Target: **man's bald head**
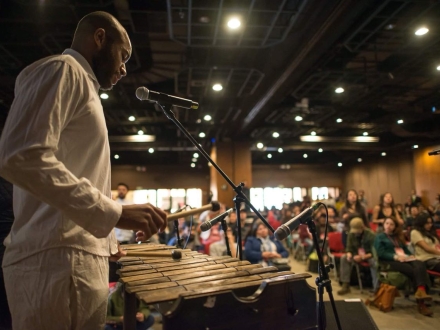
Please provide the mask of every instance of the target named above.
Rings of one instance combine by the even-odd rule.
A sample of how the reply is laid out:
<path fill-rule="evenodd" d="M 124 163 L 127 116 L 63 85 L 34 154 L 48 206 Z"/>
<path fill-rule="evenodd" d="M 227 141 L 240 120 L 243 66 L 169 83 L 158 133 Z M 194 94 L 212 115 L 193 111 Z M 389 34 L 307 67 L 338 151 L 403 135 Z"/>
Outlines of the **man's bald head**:
<path fill-rule="evenodd" d="M 115 17 L 106 12 L 98 11 L 97 12 L 93 12 L 83 17 L 78 24 L 76 29 L 74 38 L 73 43 L 76 41 L 81 41 L 88 37 L 93 35 L 96 31 L 96 30 L 101 28 L 105 30 L 108 35 L 115 40 L 123 41 L 127 34 L 124 28 L 118 21 Z"/>
<path fill-rule="evenodd" d="M 93 12 L 83 17 L 77 26 L 71 48 L 80 53 L 89 63 L 97 79 L 102 90 L 111 89 L 126 73 L 125 63 L 128 61 L 131 55 L 131 44 L 127 32 L 114 16 L 105 12 L 100 11 Z"/>

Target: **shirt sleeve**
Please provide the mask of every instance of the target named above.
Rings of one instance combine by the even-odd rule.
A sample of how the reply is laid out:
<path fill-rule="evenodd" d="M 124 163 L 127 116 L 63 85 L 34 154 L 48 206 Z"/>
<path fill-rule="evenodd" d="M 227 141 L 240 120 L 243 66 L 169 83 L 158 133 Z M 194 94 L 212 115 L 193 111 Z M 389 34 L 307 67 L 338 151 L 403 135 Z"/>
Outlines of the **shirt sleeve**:
<path fill-rule="evenodd" d="M 424 240 L 421 234 L 418 230 L 412 230 L 410 235 L 411 237 L 411 243 L 415 245 L 419 242 L 423 240 Z"/>
<path fill-rule="evenodd" d="M 27 191 L 43 202 L 59 210 L 68 218 L 98 238 L 104 238 L 108 236 L 119 219 L 123 207 L 103 194 L 85 178 L 78 178 L 66 168 L 64 164 L 57 159 L 56 154 L 61 133 L 66 127 L 75 114 L 76 109 L 81 105 L 81 88 L 85 88 L 74 71 L 68 64 L 61 61 L 53 61 L 36 68 L 37 72 L 31 72 L 32 80 L 20 75 L 17 80 L 16 93 L 0 142 L 0 175 L 21 188 Z"/>

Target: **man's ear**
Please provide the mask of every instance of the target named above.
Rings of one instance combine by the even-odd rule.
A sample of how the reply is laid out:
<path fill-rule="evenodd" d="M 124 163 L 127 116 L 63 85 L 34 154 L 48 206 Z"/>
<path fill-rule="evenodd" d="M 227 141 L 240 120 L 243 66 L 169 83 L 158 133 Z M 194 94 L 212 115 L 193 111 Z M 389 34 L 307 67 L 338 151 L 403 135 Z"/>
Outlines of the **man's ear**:
<path fill-rule="evenodd" d="M 105 30 L 102 28 L 100 28 L 96 30 L 94 34 L 94 41 L 99 51 L 103 47 L 105 42 L 106 34 Z"/>

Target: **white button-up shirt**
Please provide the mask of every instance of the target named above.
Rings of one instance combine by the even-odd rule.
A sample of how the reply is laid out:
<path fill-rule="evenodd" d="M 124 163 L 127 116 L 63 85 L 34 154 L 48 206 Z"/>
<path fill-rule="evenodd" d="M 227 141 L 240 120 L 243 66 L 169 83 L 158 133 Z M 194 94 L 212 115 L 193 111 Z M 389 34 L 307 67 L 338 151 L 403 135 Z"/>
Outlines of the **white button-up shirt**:
<path fill-rule="evenodd" d="M 111 190 L 110 179 L 111 174 L 108 135 L 102 105 L 98 94 L 99 84 L 89 64 L 83 56 L 71 49 L 67 49 L 62 55 L 56 55 L 42 59 L 25 68 L 17 78 L 15 88 L 15 98 L 10 110 L 0 142 L 0 175 L 14 184 L 13 202 L 15 219 L 10 235 L 10 240 L 4 257 L 3 266 L 7 266 L 46 249 L 61 247 L 70 247 L 83 250 L 96 255 L 107 256 L 117 251 L 117 243 L 113 229 L 122 212 L 122 206 L 111 199 Z"/>

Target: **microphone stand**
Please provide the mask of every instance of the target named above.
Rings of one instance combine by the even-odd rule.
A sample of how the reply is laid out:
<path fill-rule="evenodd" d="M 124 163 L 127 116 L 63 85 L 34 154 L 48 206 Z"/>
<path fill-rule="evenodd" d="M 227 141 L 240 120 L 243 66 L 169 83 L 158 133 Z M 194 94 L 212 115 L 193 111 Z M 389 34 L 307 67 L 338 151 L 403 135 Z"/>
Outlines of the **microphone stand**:
<path fill-rule="evenodd" d="M 176 247 L 180 249 L 183 249 L 183 240 L 180 236 L 179 231 L 179 225 L 178 220 L 174 220 L 173 223 L 175 228 L 176 236 Z"/>
<path fill-rule="evenodd" d="M 253 210 L 259 219 L 261 219 L 266 226 L 274 233 L 274 229 L 272 227 L 264 218 L 260 213 L 250 202 L 241 190 L 245 183 L 241 183 L 237 187 L 221 169 L 211 158 L 201 146 L 177 119 L 174 114 L 171 110 L 172 105 L 166 104 L 162 105 L 159 103 L 157 103 L 164 113 L 180 130 L 192 143 L 198 150 L 212 165 L 233 189 L 237 194 L 234 200 L 236 210 L 237 218 L 238 233 L 237 238 L 237 243 L 239 258 L 241 260 L 243 260 L 242 246 L 241 239 L 241 230 L 240 209 L 241 203 L 243 202 Z"/>
<path fill-rule="evenodd" d="M 221 226 L 224 233 L 225 245 L 226 245 L 227 255 L 230 255 L 228 256 L 232 257 L 232 254 L 230 248 L 229 241 L 227 235 L 227 226 L 225 218 L 227 217 L 224 217 L 221 221 Z"/>
<path fill-rule="evenodd" d="M 325 288 L 329 297 L 337 325 L 338 329 L 341 330 L 340 320 L 337 312 L 333 295 L 332 290 L 331 281 L 329 277 L 328 273 L 331 268 L 335 268 L 333 264 L 325 265 L 323 259 L 322 253 L 319 244 L 315 223 L 310 216 L 306 223 L 312 236 L 315 248 L 317 253 L 319 265 L 318 268 L 318 276 L 315 281 L 318 288 L 318 299 L 317 314 L 318 330 L 325 330 L 327 325 L 326 320 L 325 308 L 323 299 L 324 289 Z"/>

